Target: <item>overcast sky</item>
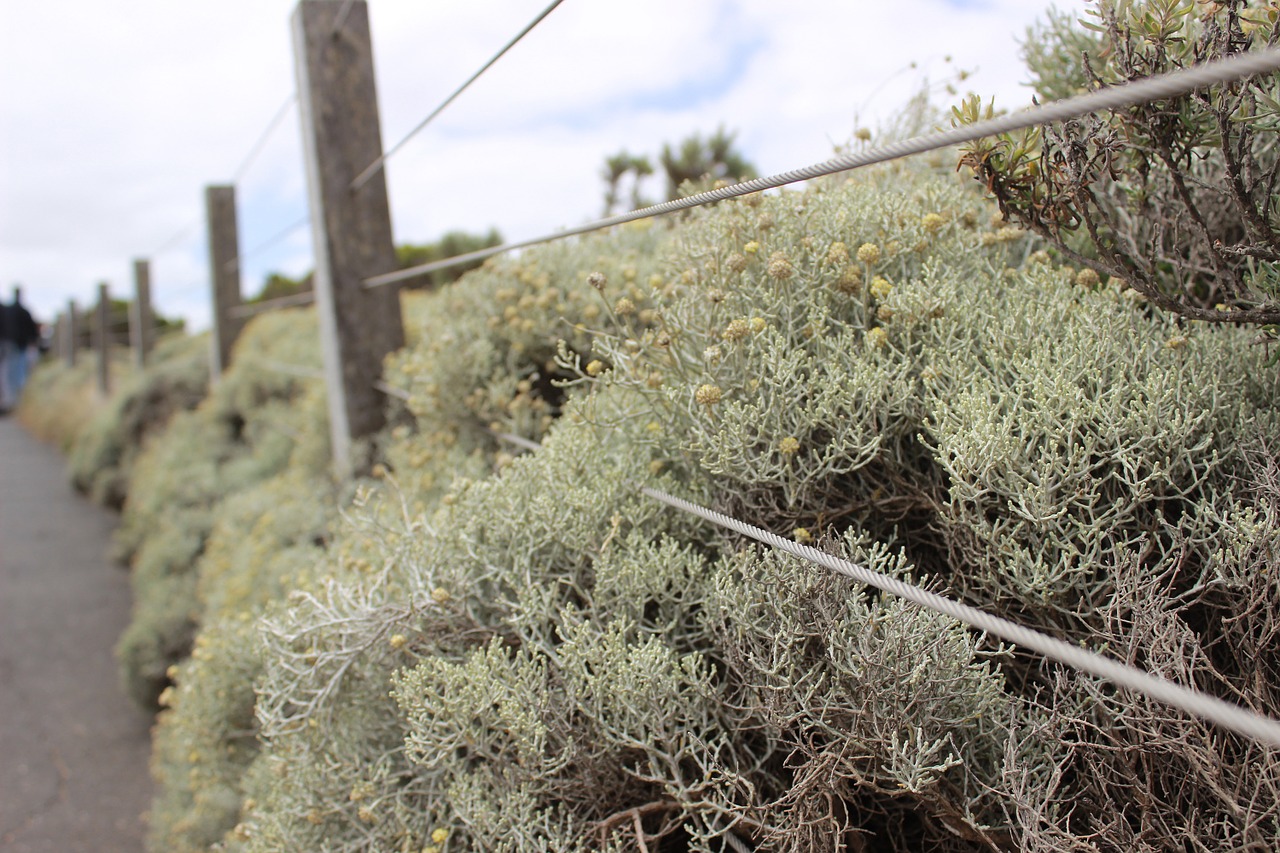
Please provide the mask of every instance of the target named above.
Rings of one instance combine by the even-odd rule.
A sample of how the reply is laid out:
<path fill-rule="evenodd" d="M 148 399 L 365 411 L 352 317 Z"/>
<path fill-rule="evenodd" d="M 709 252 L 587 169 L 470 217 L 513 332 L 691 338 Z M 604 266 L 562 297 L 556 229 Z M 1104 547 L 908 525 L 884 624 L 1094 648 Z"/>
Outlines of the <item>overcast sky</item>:
<path fill-rule="evenodd" d="M 958 69 L 974 72 L 961 86 L 1015 108 L 1029 101 L 1018 44 L 1051 3 L 1040 0 L 567 0 L 387 164 L 395 242 L 430 242 L 449 230 L 499 230 L 507 241 L 533 237 L 600 215 L 603 158 L 622 149 L 655 158 L 663 143 L 724 126 L 737 132 L 738 148 L 767 175 L 825 160 L 861 126 L 878 127 L 927 79 L 940 84 Z M 297 111 L 292 106 L 241 175 L 236 174 L 295 89 L 289 22 L 294 0 L 0 0 L 0 295 L 7 302 L 15 282 L 39 319 L 49 319 L 71 299 L 90 305 L 102 280 L 119 296 L 132 295 L 134 257 L 151 259 L 153 297 L 159 310 L 202 328 L 209 322 L 203 187 L 236 182 L 245 295 L 254 294 L 272 269 L 296 276 L 311 268 L 310 232 L 301 226 L 267 248 L 258 248 L 307 215 Z M 384 146 L 394 145 L 544 7 L 549 0 L 369 0 Z M 1057 7 L 1079 14 L 1084 0 L 1059 0 Z M 959 100 L 940 91 L 940 106 Z M 649 195 L 664 191 L 655 178 Z"/>

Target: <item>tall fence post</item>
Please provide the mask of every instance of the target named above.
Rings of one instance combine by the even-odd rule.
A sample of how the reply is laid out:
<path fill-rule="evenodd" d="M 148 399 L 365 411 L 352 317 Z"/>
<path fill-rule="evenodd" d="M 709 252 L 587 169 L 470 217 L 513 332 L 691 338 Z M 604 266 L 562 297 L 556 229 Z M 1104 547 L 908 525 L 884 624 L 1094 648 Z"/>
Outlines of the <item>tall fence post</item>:
<path fill-rule="evenodd" d="M 64 330 L 65 339 L 64 344 L 64 350 L 67 368 L 71 368 L 75 366 L 77 358 L 79 315 L 78 307 L 75 300 L 71 298 L 68 302 L 66 316 L 67 320 Z"/>
<path fill-rule="evenodd" d="M 395 270 L 396 264 L 385 179 L 382 172 L 353 191 L 353 179 L 383 153 L 366 1 L 301 0 L 292 17 L 295 63 L 313 229 L 316 300 L 323 350 L 334 461 L 340 477 L 360 473 L 369 460 L 354 458 L 356 441 L 377 431 L 385 424 L 384 400 L 376 388 L 385 355 L 405 344 L 398 290 L 394 287 L 364 289 L 363 279 Z"/>
<path fill-rule="evenodd" d="M 150 297 L 150 274 L 149 261 L 137 258 L 134 262 L 135 298 L 130 310 L 130 341 L 136 367 L 140 370 L 145 367 L 154 339 L 153 316 Z"/>
<path fill-rule="evenodd" d="M 104 282 L 99 284 L 99 299 L 96 311 L 96 338 L 95 342 L 98 356 L 98 386 L 101 393 L 105 395 L 110 393 L 110 351 L 111 347 L 110 310 L 108 284 Z"/>
<path fill-rule="evenodd" d="M 232 348 L 244 324 L 243 320 L 233 317 L 231 311 L 242 303 L 235 190 L 233 185 L 206 186 L 206 208 L 209 244 L 208 249 L 212 295 L 212 380 L 217 382 L 230 364 Z"/>

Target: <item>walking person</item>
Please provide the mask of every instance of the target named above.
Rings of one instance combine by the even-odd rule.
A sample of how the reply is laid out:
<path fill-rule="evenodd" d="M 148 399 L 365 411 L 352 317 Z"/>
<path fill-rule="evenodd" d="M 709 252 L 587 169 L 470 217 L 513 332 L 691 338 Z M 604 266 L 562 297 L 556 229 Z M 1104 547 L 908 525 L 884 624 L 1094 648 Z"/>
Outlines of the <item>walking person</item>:
<path fill-rule="evenodd" d="M 8 410 L 16 407 L 26 382 L 30 363 L 34 358 L 32 351 L 39 341 L 39 328 L 31 314 L 21 301 L 21 286 L 15 286 L 13 303 L 0 306 L 0 372 L 3 376 L 0 382 L 0 410 Z"/>
<path fill-rule="evenodd" d="M 9 362 L 18 351 L 10 327 L 8 306 L 0 302 L 0 415 L 7 414 L 13 403 L 13 395 L 10 390 L 8 377 L 9 373 Z"/>

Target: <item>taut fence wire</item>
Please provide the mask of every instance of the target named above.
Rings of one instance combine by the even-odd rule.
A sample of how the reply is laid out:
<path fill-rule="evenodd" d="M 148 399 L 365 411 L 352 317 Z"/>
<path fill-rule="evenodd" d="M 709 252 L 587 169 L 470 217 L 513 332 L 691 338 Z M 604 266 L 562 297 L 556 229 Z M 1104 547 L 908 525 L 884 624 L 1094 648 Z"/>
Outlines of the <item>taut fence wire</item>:
<path fill-rule="evenodd" d="M 490 59 L 405 136 L 368 166 L 352 181 L 351 189 L 355 190 L 361 187 L 384 166 L 386 161 L 432 121 L 474 82 L 555 9 L 564 0 L 554 0 L 544 10 L 509 41 Z"/>
<path fill-rule="evenodd" d="M 228 270 L 233 269 L 242 261 L 254 256 L 274 246 L 306 225 L 311 222 L 310 213 L 300 218 L 248 250 L 227 261 L 225 266 Z"/>
<path fill-rule="evenodd" d="M 296 93 L 291 93 L 284 101 L 239 166 L 233 174 L 232 183 L 239 183 L 245 174 L 264 148 L 274 132 L 297 101 Z"/>
<path fill-rule="evenodd" d="M 297 365 L 266 358 L 259 357 L 254 359 L 255 363 L 267 370 L 277 373 L 305 379 L 322 379 L 324 375 L 321 369 Z"/>
<path fill-rule="evenodd" d="M 992 136 L 1072 119 L 1097 111 L 1121 108 L 1188 93 L 1200 88 L 1280 69 L 1280 47 L 1242 55 L 1103 89 L 983 121 L 874 148 L 864 152 L 836 157 L 807 167 L 751 180 L 593 221 L 586 224 L 531 239 L 508 243 L 368 278 L 363 285 L 370 288 L 406 281 L 429 273 L 515 250 L 584 234 L 633 221 L 650 218 L 782 186 L 936 150 Z"/>
<path fill-rule="evenodd" d="M 236 319 L 244 319 L 279 309 L 309 305 L 315 301 L 315 293 L 311 291 L 301 291 L 301 292 L 258 302 L 239 305 L 227 310 L 228 315 Z"/>
<path fill-rule="evenodd" d="M 1280 721 L 1265 716 L 1201 692 L 1152 675 L 1143 670 L 949 598 L 866 568 L 812 547 L 801 544 L 727 515 L 653 488 L 636 484 L 636 488 L 647 497 L 777 549 L 913 603 L 920 607 L 957 620 L 973 628 L 1042 655 L 1046 658 L 1156 700 L 1264 744 L 1280 749 Z M 509 433 L 495 432 L 495 437 L 531 451 L 542 448 L 538 443 Z"/>

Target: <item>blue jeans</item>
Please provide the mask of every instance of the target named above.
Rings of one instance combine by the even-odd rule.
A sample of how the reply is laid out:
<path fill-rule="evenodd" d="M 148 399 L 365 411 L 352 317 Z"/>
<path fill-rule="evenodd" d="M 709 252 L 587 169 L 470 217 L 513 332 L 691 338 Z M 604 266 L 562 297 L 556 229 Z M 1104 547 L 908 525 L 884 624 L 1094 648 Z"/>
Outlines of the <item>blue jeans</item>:
<path fill-rule="evenodd" d="M 27 379 L 30 357 L 27 350 L 18 348 L 16 344 L 10 341 L 0 341 L 0 406 L 7 408 L 16 407 Z"/>

